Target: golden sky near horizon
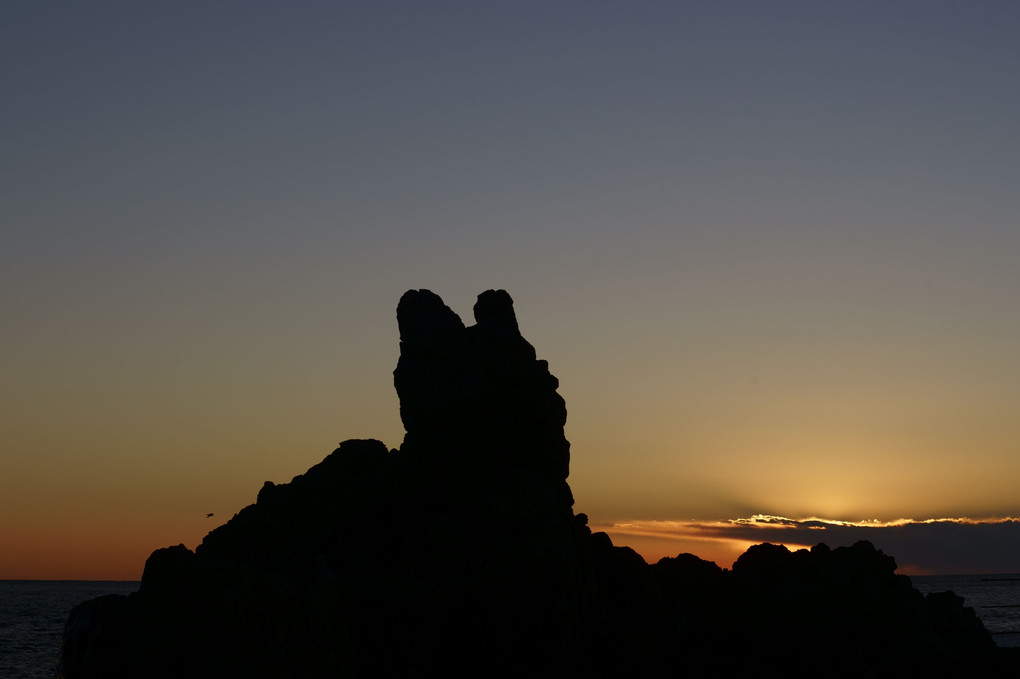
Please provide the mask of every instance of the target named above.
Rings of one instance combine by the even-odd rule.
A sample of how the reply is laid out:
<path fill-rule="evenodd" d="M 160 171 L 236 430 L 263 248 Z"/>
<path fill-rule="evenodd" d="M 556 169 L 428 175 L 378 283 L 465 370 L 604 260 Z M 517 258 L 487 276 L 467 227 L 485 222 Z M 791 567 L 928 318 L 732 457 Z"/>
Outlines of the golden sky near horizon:
<path fill-rule="evenodd" d="M 406 288 L 432 288 L 468 323 L 476 294 L 492 287 L 511 292 L 522 332 L 559 379 L 567 403 L 574 507 L 602 527 L 664 522 L 723 522 L 760 515 L 845 521 L 1020 516 L 1020 459 L 1019 185 L 1020 11 L 1011 5 L 750 3 L 689 6 L 513 3 L 488 7 L 296 3 L 284 13 L 266 3 L 151 7 L 104 3 L 6 4 L 0 11 L 0 76 L 7 94 L 0 143 L 0 352 L 0 578 L 137 579 L 151 550 L 180 542 L 193 548 L 205 533 L 251 502 L 264 481 L 287 482 L 349 438 L 377 438 L 396 448 L 403 437 L 391 377 L 399 350 L 394 306 Z M 689 536 L 667 543 L 702 555 L 727 553 L 721 532 L 699 552 Z M 616 543 L 646 539 L 648 554 L 664 541 L 617 528 Z M 938 552 L 925 552 L 917 569 L 940 568 Z M 1009 564 L 1013 553 L 991 551 L 985 563 Z"/>

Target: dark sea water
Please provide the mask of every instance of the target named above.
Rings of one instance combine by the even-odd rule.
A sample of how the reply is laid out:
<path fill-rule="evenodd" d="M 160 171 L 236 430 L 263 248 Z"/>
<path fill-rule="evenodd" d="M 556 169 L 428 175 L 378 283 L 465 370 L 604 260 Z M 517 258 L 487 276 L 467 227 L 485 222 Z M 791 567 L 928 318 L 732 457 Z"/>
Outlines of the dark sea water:
<path fill-rule="evenodd" d="M 1003 574 L 991 575 L 934 576 L 911 576 L 911 580 L 915 588 L 924 593 L 951 591 L 964 598 L 964 605 L 973 608 L 985 627 L 992 635 L 998 646 L 1020 647 L 1020 574 Z"/>
<path fill-rule="evenodd" d="M 54 676 L 64 625 L 71 609 L 83 601 L 108 594 L 125 594 L 138 590 L 139 582 L 86 581 L 0 581 L 0 679 L 50 679 Z"/>
<path fill-rule="evenodd" d="M 138 590 L 139 582 L 47 581 L 0 581 L 0 679 L 53 679 L 64 625 L 71 609 L 83 601 L 107 594 L 126 594 Z M 1020 647 L 1020 573 L 1002 575 L 912 576 L 911 580 L 917 589 L 924 593 L 951 590 L 963 597 L 967 606 L 973 607 L 999 646 Z"/>

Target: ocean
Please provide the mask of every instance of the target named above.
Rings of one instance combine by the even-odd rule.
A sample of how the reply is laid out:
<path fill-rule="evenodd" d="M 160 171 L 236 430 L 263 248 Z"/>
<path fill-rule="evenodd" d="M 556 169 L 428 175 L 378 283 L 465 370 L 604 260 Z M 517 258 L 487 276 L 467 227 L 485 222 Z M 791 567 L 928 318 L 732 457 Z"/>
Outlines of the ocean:
<path fill-rule="evenodd" d="M 910 576 L 914 587 L 923 593 L 940 592 L 950 590 L 964 598 L 964 605 L 973 608 L 999 647 L 1020 647 L 1020 574 L 983 574 L 979 575 L 938 576 Z"/>
<path fill-rule="evenodd" d="M 64 625 L 71 609 L 83 601 L 111 593 L 125 594 L 138 590 L 139 582 L 47 581 L 0 581 L 0 676 L 4 679 L 53 679 Z M 999 646 L 1020 647 L 1020 574 L 996 575 L 928 576 L 911 576 L 915 588 L 924 593 L 951 590 L 965 598 L 965 605 L 973 607 Z"/>
<path fill-rule="evenodd" d="M 0 581 L 0 679 L 50 679 L 54 677 L 64 625 L 72 608 L 83 601 L 108 594 L 126 594 L 138 590 L 139 582 L 91 581 Z"/>

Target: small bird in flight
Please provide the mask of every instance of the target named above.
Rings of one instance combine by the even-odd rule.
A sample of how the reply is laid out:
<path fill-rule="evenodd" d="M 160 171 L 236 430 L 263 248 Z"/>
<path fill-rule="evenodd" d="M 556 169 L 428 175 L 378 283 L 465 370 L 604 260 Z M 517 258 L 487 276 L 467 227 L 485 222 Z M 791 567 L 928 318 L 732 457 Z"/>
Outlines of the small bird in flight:
<path fill-rule="evenodd" d="M 211 513 L 207 513 L 206 516 L 206 518 L 209 518 L 213 516 L 215 514 Z"/>

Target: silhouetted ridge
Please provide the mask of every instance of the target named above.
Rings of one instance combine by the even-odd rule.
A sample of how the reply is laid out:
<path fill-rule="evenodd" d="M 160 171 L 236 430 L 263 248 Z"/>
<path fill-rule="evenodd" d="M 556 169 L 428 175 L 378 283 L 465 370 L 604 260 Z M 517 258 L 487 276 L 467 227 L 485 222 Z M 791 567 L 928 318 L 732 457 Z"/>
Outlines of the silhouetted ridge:
<path fill-rule="evenodd" d="M 76 606 L 67 623 L 57 676 L 64 679 L 276 677 L 729 677 L 745 675 L 802 677 L 1017 676 L 1020 664 L 1013 649 L 997 649 L 973 612 L 951 593 L 922 597 L 896 569 L 895 561 L 866 542 L 831 550 L 824 545 L 795 552 L 768 543 L 750 548 L 729 572 L 687 553 L 650 566 L 632 549 L 614 546 L 606 533 L 590 533 L 585 514 L 573 514 L 568 477 L 569 444 L 563 434 L 567 411 L 547 364 L 521 335 L 510 295 L 499 289 L 480 294 L 470 328 L 430 290 L 411 290 L 399 301 L 400 358 L 394 374 L 406 436 L 398 451 L 373 440 L 349 440 L 289 484 L 264 483 L 254 503 L 208 534 L 194 552 L 181 545 L 155 550 L 146 563 L 139 593 L 104 597 Z"/>

